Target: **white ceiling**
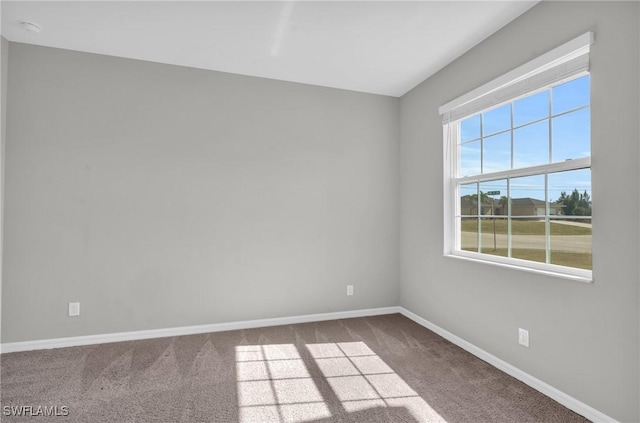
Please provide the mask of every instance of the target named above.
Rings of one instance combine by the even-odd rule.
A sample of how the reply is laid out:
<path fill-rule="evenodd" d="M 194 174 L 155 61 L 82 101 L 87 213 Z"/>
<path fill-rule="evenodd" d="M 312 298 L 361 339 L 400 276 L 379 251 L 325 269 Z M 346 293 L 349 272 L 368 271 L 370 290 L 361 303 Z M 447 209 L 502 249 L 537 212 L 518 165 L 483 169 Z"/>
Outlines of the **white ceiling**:
<path fill-rule="evenodd" d="M 2 1 L 2 35 L 12 41 L 262 77 L 399 97 L 533 6 L 537 1 L 376 1 L 290 1 L 286 2 L 204 1 Z M 28 33 L 19 24 L 20 20 L 32 21 L 43 27 L 39 34 Z"/>

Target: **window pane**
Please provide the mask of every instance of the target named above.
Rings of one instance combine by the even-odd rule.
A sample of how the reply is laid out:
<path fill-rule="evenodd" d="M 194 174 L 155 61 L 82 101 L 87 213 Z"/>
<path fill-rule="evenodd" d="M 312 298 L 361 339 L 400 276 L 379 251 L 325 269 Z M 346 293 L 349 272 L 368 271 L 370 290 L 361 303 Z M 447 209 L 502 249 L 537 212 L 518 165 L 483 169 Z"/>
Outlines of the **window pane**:
<path fill-rule="evenodd" d="M 481 173 L 481 141 L 473 141 L 468 143 L 460 145 L 460 166 L 459 175 L 462 176 L 477 175 Z"/>
<path fill-rule="evenodd" d="M 538 262 L 546 263 L 546 227 L 544 217 L 539 219 L 535 218 L 511 218 L 511 231 L 512 235 L 511 244 L 511 257 Z"/>
<path fill-rule="evenodd" d="M 508 256 L 508 220 L 506 216 L 490 216 L 481 219 L 481 253 L 506 257 Z"/>
<path fill-rule="evenodd" d="M 525 97 L 514 102 L 514 127 L 522 125 L 537 120 L 545 118 L 549 116 L 549 91 L 544 91 L 537 94 Z"/>
<path fill-rule="evenodd" d="M 460 205 L 460 215 L 478 215 L 477 200 L 477 183 L 462 185 L 459 187 Z"/>
<path fill-rule="evenodd" d="M 483 206 L 481 215 L 506 215 L 508 211 L 504 210 L 502 204 L 506 203 L 506 198 L 501 201 L 501 197 L 507 195 L 507 179 L 501 179 L 503 180 L 489 181 L 480 183 L 479 188 Z"/>
<path fill-rule="evenodd" d="M 549 120 L 543 121 L 514 130 L 514 168 L 520 168 L 549 163 Z"/>
<path fill-rule="evenodd" d="M 515 217 L 532 217 L 539 216 L 544 217 L 546 212 L 545 201 L 545 184 L 544 175 L 535 175 L 526 177 L 514 178 L 510 179 L 510 191 L 511 215 Z"/>
<path fill-rule="evenodd" d="M 466 119 L 460 122 L 460 138 L 461 142 L 464 142 L 479 138 L 481 135 L 480 130 L 481 126 L 480 123 L 481 119 L 479 115 Z"/>
<path fill-rule="evenodd" d="M 556 218 L 551 220 L 550 225 L 550 263 L 565 266 L 574 267 L 592 270 L 592 231 L 590 219 L 570 220 Z"/>
<path fill-rule="evenodd" d="M 552 119 L 552 147 L 553 145 L 552 156 L 553 162 L 557 162 L 584 157 L 590 157 L 590 109 L 586 108 L 556 117 Z"/>
<path fill-rule="evenodd" d="M 478 252 L 478 218 L 474 217 L 463 217 L 457 219 L 460 219 L 461 237 L 461 248 L 462 250 Z"/>
<path fill-rule="evenodd" d="M 461 249 L 464 250 L 478 252 L 478 217 L 463 217 L 459 219 L 461 240 L 460 241 Z M 459 186 L 460 206 L 460 213 L 463 215 L 478 215 L 478 204 L 477 200 L 478 186 L 475 182 L 472 184 L 467 184 Z"/>
<path fill-rule="evenodd" d="M 552 107 L 554 115 L 572 109 L 590 104 L 590 98 L 589 75 L 576 79 L 555 87 L 552 90 Z"/>
<path fill-rule="evenodd" d="M 480 222 L 480 249 L 482 253 L 505 256 L 507 255 L 508 242 L 507 237 L 507 219 L 504 217 L 508 212 L 506 205 L 507 183 L 507 179 L 491 181 L 480 183 L 479 188 L 483 206 L 481 210 L 482 218 Z M 505 196 L 505 201 L 501 200 L 502 196 Z"/>
<path fill-rule="evenodd" d="M 511 128 L 511 104 L 508 104 L 484 113 L 483 115 L 482 128 L 483 136 L 485 136 Z"/>
<path fill-rule="evenodd" d="M 579 170 L 553 173 L 548 175 L 549 193 L 549 197 L 554 207 L 556 214 L 561 214 L 567 216 L 591 216 L 591 169 L 581 169 Z"/>
<path fill-rule="evenodd" d="M 488 137 L 483 140 L 483 165 L 482 169 L 483 173 L 488 173 L 510 169 L 511 167 L 511 132 L 510 131 Z"/>

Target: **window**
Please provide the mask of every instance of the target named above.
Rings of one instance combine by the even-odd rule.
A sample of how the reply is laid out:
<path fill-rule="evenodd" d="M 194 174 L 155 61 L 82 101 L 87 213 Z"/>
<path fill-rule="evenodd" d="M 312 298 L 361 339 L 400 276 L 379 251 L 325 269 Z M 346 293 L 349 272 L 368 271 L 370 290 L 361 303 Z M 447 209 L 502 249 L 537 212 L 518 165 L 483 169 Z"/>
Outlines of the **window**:
<path fill-rule="evenodd" d="M 445 133 L 445 254 L 588 281 L 592 280 L 592 223 L 590 101 L 589 47 L 594 37 L 588 33 L 459 99 L 443 107 Z"/>

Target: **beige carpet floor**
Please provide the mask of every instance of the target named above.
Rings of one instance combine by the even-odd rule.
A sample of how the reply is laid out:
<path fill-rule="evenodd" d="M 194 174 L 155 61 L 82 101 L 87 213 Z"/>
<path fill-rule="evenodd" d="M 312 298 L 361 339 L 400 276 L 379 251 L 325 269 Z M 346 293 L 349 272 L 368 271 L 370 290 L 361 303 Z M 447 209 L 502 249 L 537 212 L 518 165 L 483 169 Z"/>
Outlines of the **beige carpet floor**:
<path fill-rule="evenodd" d="M 2 422 L 57 422 L 355 422 L 585 422 L 584 418 L 399 314 L 284 326 L 39 351 L 3 354 L 1 358 L 1 384 Z M 32 406 L 28 413 L 47 413 L 69 414 L 65 416 L 7 417 L 7 407 Z"/>

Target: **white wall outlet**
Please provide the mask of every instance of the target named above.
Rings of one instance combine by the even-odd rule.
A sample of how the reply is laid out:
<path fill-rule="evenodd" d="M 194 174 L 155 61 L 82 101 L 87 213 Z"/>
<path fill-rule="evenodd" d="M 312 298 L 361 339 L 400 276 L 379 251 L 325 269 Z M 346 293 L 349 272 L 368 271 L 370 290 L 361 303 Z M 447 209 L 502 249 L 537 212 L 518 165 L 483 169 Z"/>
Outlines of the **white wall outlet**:
<path fill-rule="evenodd" d="M 80 314 L 80 303 L 78 302 L 72 302 L 68 304 L 68 313 L 69 317 L 79 316 Z"/>
<path fill-rule="evenodd" d="M 518 336 L 518 340 L 519 344 L 524 346 L 528 348 L 529 346 L 529 334 L 528 330 L 523 329 L 519 328 Z"/>
<path fill-rule="evenodd" d="M 354 286 L 352 285 L 348 285 L 347 288 L 347 296 L 353 296 L 354 294 Z"/>

